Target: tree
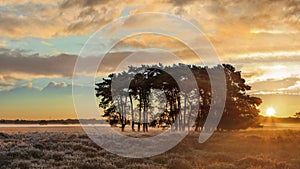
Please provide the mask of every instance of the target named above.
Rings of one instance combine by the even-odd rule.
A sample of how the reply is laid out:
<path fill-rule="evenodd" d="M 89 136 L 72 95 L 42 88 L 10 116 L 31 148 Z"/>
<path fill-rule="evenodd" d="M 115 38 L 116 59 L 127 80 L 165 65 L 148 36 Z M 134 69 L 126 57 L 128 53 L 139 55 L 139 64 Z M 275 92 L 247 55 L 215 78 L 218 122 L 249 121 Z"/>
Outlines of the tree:
<path fill-rule="evenodd" d="M 257 125 L 257 118 L 259 114 L 259 110 L 257 108 L 262 102 L 261 98 L 255 97 L 250 96 L 245 92 L 251 90 L 251 87 L 245 83 L 246 81 L 241 76 L 241 72 L 236 70 L 232 65 L 224 64 L 224 69 L 226 77 L 227 91 L 227 95 L 224 112 L 220 122 L 218 128 L 222 130 L 223 129 L 231 130 L 236 129 L 245 129 L 249 127 Z"/>
<path fill-rule="evenodd" d="M 257 108 L 262 102 L 260 98 L 250 96 L 246 92 L 252 89 L 241 76 L 241 72 L 236 70 L 232 65 L 227 64 L 219 65 L 210 68 L 193 65 L 178 64 L 170 66 L 155 65 L 151 66 L 142 65 L 141 67 L 136 67 L 130 66 L 128 71 L 115 74 L 111 74 L 101 82 L 97 84 L 96 95 L 99 99 L 99 106 L 104 109 L 104 115 L 110 123 L 112 125 L 120 124 L 123 132 L 128 121 L 131 121 L 131 126 L 133 132 L 136 124 L 140 132 L 142 123 L 144 133 L 148 131 L 149 122 L 153 126 L 170 125 L 174 124 L 176 130 L 186 130 L 186 125 L 190 131 L 191 120 L 195 120 L 195 131 L 201 130 L 206 120 L 212 102 L 211 97 L 213 92 L 211 88 L 208 71 L 215 71 L 224 70 L 226 79 L 227 94 L 224 112 L 218 127 L 219 130 L 223 130 L 244 129 L 256 124 L 259 111 Z M 155 89 L 162 92 L 156 95 L 157 98 L 166 98 L 164 109 L 160 104 L 160 112 L 153 112 L 156 103 L 151 102 L 150 97 L 153 97 L 152 93 Z M 181 85 L 186 86 L 181 92 L 175 79 L 167 72 L 172 72 L 179 77 Z M 194 77 L 198 86 L 192 86 L 191 81 Z M 187 67 L 193 74 L 188 74 L 183 70 Z M 160 103 L 160 99 L 156 102 Z M 183 111 L 179 110 L 183 107 Z M 129 81 L 131 83 L 124 83 Z"/>
<path fill-rule="evenodd" d="M 296 112 L 293 116 L 296 118 L 300 118 L 300 112 Z"/>

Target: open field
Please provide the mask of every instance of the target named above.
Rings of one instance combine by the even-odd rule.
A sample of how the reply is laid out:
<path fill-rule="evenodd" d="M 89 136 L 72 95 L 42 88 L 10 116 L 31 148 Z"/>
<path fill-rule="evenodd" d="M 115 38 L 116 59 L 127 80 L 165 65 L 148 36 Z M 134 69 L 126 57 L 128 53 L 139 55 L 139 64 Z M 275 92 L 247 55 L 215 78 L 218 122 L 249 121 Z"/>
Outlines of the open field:
<path fill-rule="evenodd" d="M 216 132 L 208 141 L 203 144 L 198 144 L 198 133 L 191 133 L 178 145 L 171 150 L 163 154 L 154 157 L 142 159 L 132 159 L 119 157 L 108 152 L 99 147 L 90 140 L 85 134 L 77 133 L 37 132 L 13 134 L 0 133 L 0 168 L 82 168 L 86 169 L 93 168 L 101 168 L 105 169 L 114 168 L 154 168 L 187 169 L 191 168 L 226 169 L 241 169 L 292 168 L 296 169 L 300 168 L 300 130 L 253 130 L 230 132 Z"/>

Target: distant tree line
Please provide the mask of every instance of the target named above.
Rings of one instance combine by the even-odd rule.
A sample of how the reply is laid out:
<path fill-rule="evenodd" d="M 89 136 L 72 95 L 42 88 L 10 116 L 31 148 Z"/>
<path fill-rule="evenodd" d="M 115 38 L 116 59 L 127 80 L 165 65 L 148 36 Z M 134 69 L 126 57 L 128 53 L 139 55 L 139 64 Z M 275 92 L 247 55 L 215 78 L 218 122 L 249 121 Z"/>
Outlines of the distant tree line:
<path fill-rule="evenodd" d="M 102 120 L 90 119 L 79 119 L 81 120 L 76 119 L 54 120 L 23 120 L 19 119 L 13 120 L 6 120 L 2 119 L 1 121 L 0 119 L 0 124 L 37 124 L 41 125 L 54 124 L 81 124 L 79 123 L 86 124 L 97 124 L 102 123 Z"/>
<path fill-rule="evenodd" d="M 142 131 L 147 132 L 149 126 L 154 127 L 167 127 L 171 125 L 175 125 L 175 130 L 191 130 L 192 126 L 195 131 L 200 131 L 203 127 L 207 117 L 211 104 L 212 91 L 208 71 L 223 69 L 226 79 L 226 86 L 218 86 L 227 88 L 227 93 L 224 112 L 220 122 L 217 128 L 219 130 L 226 130 L 245 129 L 249 127 L 258 125 L 257 119 L 259 112 L 258 107 L 262 102 L 261 98 L 250 96 L 246 92 L 252 89 L 245 81 L 241 76 L 241 72 L 236 70 L 232 65 L 227 64 L 219 65 L 210 68 L 193 65 L 177 64 L 179 65 L 165 66 L 160 64 L 152 66 L 143 65 L 139 67 L 129 66 L 128 71 L 119 73 L 113 73 L 96 84 L 96 96 L 99 100 L 99 107 L 104 110 L 103 118 L 105 116 L 110 125 L 114 126 L 119 125 L 123 132 L 126 125 L 131 125 L 131 131 Z M 167 72 L 172 72 L 181 78 L 180 83 L 184 85 L 191 85 L 191 79 L 195 78 L 197 85 L 195 88 L 187 87 L 185 91 L 181 91 L 175 79 Z M 192 78 L 183 71 L 183 67 L 187 67 L 192 73 Z"/>

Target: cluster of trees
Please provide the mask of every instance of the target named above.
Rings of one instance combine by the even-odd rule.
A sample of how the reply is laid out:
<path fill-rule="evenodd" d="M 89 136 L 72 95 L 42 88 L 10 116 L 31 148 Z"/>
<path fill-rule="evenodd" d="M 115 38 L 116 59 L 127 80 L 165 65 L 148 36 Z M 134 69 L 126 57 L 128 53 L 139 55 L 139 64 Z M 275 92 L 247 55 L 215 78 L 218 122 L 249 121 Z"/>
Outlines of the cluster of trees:
<path fill-rule="evenodd" d="M 224 111 L 220 122 L 217 129 L 224 130 L 244 129 L 258 124 L 257 118 L 260 111 L 257 108 L 262 102 L 260 98 L 249 96 L 246 92 L 252 88 L 244 82 L 246 81 L 241 77 L 241 71 L 236 71 L 233 66 L 228 64 L 218 65 L 211 68 L 192 65 L 181 64 L 169 66 L 165 66 L 161 65 L 135 67 L 130 66 L 128 71 L 109 75 L 100 82 L 96 84 L 96 95 L 99 100 L 99 107 L 104 109 L 104 116 L 111 125 L 120 125 L 123 132 L 126 125 L 131 125 L 132 131 L 141 131 L 147 132 L 149 126 L 156 127 L 167 127 L 174 124 L 175 130 L 191 130 L 191 126 L 197 131 L 201 130 L 208 115 L 211 103 L 212 91 L 208 71 L 223 69 L 226 77 L 226 86 L 219 87 L 226 87 L 227 94 Z M 167 72 L 172 72 L 179 77 L 181 85 L 187 86 L 182 92 L 174 77 Z M 183 69 L 187 67 L 193 74 L 187 74 Z M 192 78 L 197 82 L 196 86 L 191 86 Z"/>
<path fill-rule="evenodd" d="M 7 120 L 1 119 L 0 122 L 0 124 L 38 124 L 42 125 L 53 124 L 81 124 L 79 123 L 86 124 L 98 124 L 103 122 L 102 120 L 90 119 L 77 119 L 55 120 L 22 120 L 18 119 L 14 120 Z"/>
<path fill-rule="evenodd" d="M 300 112 L 296 112 L 293 116 L 296 118 L 300 118 Z"/>

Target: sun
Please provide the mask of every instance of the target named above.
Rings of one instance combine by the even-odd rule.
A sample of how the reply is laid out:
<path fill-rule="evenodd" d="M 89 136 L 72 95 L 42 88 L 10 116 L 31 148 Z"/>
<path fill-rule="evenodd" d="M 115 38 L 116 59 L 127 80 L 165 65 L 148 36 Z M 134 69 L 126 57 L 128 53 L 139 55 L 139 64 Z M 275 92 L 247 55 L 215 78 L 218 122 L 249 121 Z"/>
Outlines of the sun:
<path fill-rule="evenodd" d="M 273 107 L 269 107 L 266 111 L 267 115 L 270 116 L 274 116 L 276 113 L 275 109 Z"/>

